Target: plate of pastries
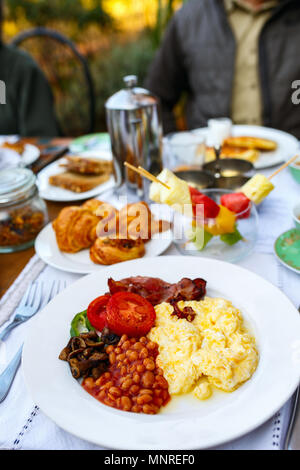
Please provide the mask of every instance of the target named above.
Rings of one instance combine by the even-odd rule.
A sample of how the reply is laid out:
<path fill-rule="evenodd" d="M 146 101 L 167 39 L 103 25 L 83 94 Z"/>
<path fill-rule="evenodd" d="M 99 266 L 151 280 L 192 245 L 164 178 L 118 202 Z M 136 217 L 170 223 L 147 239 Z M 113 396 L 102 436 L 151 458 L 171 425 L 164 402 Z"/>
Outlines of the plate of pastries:
<path fill-rule="evenodd" d="M 35 242 L 35 250 L 39 257 L 48 264 L 62 270 L 75 273 L 89 273 L 97 271 L 102 267 L 138 258 L 158 256 L 168 248 L 172 240 L 170 221 L 162 219 L 159 210 L 154 214 L 146 202 L 142 201 L 125 205 L 119 209 L 108 202 L 95 199 L 91 199 L 80 205 L 70 205 L 63 208 L 59 213 L 56 219 L 47 225 L 39 234 Z"/>
<path fill-rule="evenodd" d="M 113 164 L 111 152 L 106 150 L 99 151 L 88 151 L 78 155 L 67 155 L 44 168 L 38 175 L 38 184 L 41 197 L 48 200 L 57 201 L 71 201 L 87 199 L 95 196 L 115 186 L 115 181 L 113 173 Z"/>
<path fill-rule="evenodd" d="M 255 169 L 263 169 L 275 166 L 287 160 L 299 151 L 299 144 L 297 139 L 292 135 L 279 130 L 265 127 L 248 125 L 233 125 L 231 133 L 223 142 L 221 150 L 220 158 L 232 158 L 243 159 L 252 163 Z M 210 143 L 208 138 L 205 155 L 205 163 L 215 159 L 215 152 Z M 208 128 L 201 128 L 192 132 L 208 137 Z"/>
<path fill-rule="evenodd" d="M 7 151 L 8 152 L 15 155 L 16 163 L 25 166 L 29 165 L 33 163 L 38 159 L 40 155 L 40 151 L 38 147 L 19 139 L 15 137 L 0 137 L 0 148 L 1 152 Z M 11 157 L 11 155 L 8 156 Z"/>

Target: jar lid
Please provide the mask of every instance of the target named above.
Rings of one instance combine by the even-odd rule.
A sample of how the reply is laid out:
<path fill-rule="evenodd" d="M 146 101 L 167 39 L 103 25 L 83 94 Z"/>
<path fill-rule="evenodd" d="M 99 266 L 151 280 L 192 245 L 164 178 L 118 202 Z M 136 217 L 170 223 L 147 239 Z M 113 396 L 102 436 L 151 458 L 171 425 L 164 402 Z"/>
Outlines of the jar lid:
<path fill-rule="evenodd" d="M 115 110 L 134 110 L 138 109 L 142 107 L 151 106 L 157 104 L 157 98 L 153 95 L 147 90 L 143 88 L 137 87 L 137 77 L 134 75 L 128 75 L 123 78 L 126 88 L 119 91 L 113 95 L 106 101 L 105 105 L 106 109 Z"/>
<path fill-rule="evenodd" d="M 35 184 L 36 178 L 34 174 L 31 170 L 23 168 L 11 168 L 4 170 L 0 171 L 0 205 L 14 202 L 19 200 L 24 199 L 30 195 L 35 189 Z"/>

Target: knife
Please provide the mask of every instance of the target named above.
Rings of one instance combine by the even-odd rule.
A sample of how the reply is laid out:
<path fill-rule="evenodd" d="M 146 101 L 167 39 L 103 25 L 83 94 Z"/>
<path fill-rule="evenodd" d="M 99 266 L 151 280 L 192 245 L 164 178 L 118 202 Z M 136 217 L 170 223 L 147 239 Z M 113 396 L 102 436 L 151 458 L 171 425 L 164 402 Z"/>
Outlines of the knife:
<path fill-rule="evenodd" d="M 298 387 L 296 391 L 292 397 L 291 408 L 291 415 L 289 424 L 285 435 L 283 439 L 282 450 L 300 450 L 300 402 L 299 398 L 300 392 Z"/>
<path fill-rule="evenodd" d="M 40 171 L 45 167 L 51 163 L 52 163 L 61 157 L 68 152 L 69 148 L 68 146 L 64 146 L 59 148 L 56 152 L 54 152 L 52 156 L 48 158 L 39 158 L 37 161 L 33 162 L 31 166 L 28 166 L 35 172 L 33 173 L 37 173 Z"/>
<path fill-rule="evenodd" d="M 298 386 L 292 397 L 291 402 L 291 414 L 290 419 L 285 435 L 283 436 L 281 449 L 286 450 L 300 450 L 300 386 Z M 298 310 L 300 314 L 300 305 Z"/>

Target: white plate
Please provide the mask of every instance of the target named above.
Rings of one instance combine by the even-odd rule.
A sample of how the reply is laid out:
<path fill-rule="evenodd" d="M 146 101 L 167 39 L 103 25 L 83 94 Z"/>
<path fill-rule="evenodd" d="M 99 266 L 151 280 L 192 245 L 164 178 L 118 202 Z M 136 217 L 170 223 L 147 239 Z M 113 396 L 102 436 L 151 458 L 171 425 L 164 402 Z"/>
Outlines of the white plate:
<path fill-rule="evenodd" d="M 56 240 L 54 231 L 50 222 L 39 234 L 35 242 L 35 250 L 39 257 L 46 263 L 58 269 L 69 272 L 83 274 L 98 272 L 101 272 L 106 266 L 93 263 L 90 258 L 88 249 L 75 253 L 66 253 L 59 250 Z M 157 256 L 164 252 L 170 245 L 172 241 L 172 236 L 171 231 L 167 231 L 160 234 L 160 238 L 154 238 L 145 244 L 145 253 L 144 257 L 152 257 Z"/>
<path fill-rule="evenodd" d="M 284 294 L 270 283 L 253 273 L 235 265 L 215 260 L 173 256 L 169 257 L 147 258 L 122 263 L 101 270 L 101 275 L 94 273 L 77 281 L 50 302 L 34 320 L 23 350 L 23 369 L 26 383 L 34 401 L 48 417 L 65 430 L 83 439 L 105 447 L 120 449 L 197 449 L 215 446 L 238 437 L 252 430 L 270 418 L 290 397 L 299 383 L 299 354 L 300 316 L 296 309 Z M 129 413 L 107 407 L 88 394 L 72 376 L 66 363 L 58 359 L 58 355 L 69 339 L 70 322 L 76 312 L 84 310 L 92 299 L 107 291 L 107 279 L 111 277 L 117 280 L 134 275 L 154 276 L 174 283 L 186 276 L 192 278 L 201 276 L 208 281 L 208 295 L 213 296 L 219 295 L 231 300 L 235 306 L 241 309 L 244 317 L 250 324 L 257 341 L 260 357 L 258 368 L 250 380 L 233 393 L 221 393 L 206 401 L 191 400 L 184 396 L 174 400 L 158 415 L 149 415 Z"/>
<path fill-rule="evenodd" d="M 38 147 L 34 145 L 26 143 L 24 149 L 24 151 L 21 156 L 21 161 L 23 165 L 27 166 L 31 164 L 36 161 L 39 157 L 40 155 L 40 151 Z"/>
<path fill-rule="evenodd" d="M 112 174 L 109 180 L 91 190 L 80 193 L 76 193 L 72 191 L 57 187 L 49 184 L 49 177 L 55 174 L 61 173 L 65 171 L 62 167 L 58 166 L 62 163 L 66 163 L 66 159 L 64 157 L 48 165 L 38 173 L 37 182 L 40 196 L 44 199 L 54 201 L 74 201 L 92 198 L 114 187 L 115 185 L 115 180 Z M 89 151 L 78 154 L 82 157 L 91 158 L 98 158 L 108 160 L 112 160 L 112 154 L 108 151 L 103 150 L 99 151 Z"/>
<path fill-rule="evenodd" d="M 23 166 L 27 166 L 35 162 L 40 156 L 40 152 L 39 148 L 34 145 L 26 143 L 24 147 L 24 153 L 20 154 L 14 150 L 8 148 L 4 148 L 0 147 L 0 151 L 2 155 L 3 160 L 7 155 L 12 156 L 13 160 L 13 165 L 9 162 L 8 166 L 16 166 L 20 165 Z M 6 140 L 0 140 L 0 145 Z"/>
<path fill-rule="evenodd" d="M 254 164 L 254 169 L 263 169 L 278 165 L 292 157 L 299 152 L 299 141 L 293 136 L 285 132 L 271 128 L 248 125 L 234 125 L 232 128 L 232 136 L 249 136 L 265 138 L 275 141 L 277 144 L 277 148 L 275 151 L 267 152 L 260 152 L 260 155 L 258 159 Z M 208 128 L 201 128 L 193 131 L 194 133 L 198 133 L 207 138 L 208 132 Z"/>

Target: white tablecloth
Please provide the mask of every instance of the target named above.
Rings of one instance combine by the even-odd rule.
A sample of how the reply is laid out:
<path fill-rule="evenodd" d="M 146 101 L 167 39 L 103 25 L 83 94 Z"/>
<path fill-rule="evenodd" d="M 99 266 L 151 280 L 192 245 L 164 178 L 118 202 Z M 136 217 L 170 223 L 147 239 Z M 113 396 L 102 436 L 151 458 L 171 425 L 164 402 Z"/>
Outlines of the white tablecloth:
<path fill-rule="evenodd" d="M 276 188 L 268 197 L 259 209 L 260 222 L 259 227 L 259 238 L 254 252 L 243 260 L 239 264 L 259 274 L 277 286 L 289 297 L 297 308 L 300 304 L 300 279 L 299 275 L 287 269 L 278 262 L 273 253 L 273 247 L 276 237 L 289 228 L 293 227 L 293 222 L 291 214 L 292 208 L 300 198 L 300 186 L 291 178 L 288 169 L 276 177 L 274 181 Z M 22 371 L 20 367 L 7 399 L 0 406 L 0 448 L 19 449 L 101 449 L 96 446 L 75 437 L 56 426 L 32 401 L 24 383 Z M 290 411 L 289 401 L 274 417 L 251 433 L 235 441 L 223 445 L 220 449 L 279 449 L 281 437 L 289 417 Z M 5 363 L 12 357 L 26 336 L 26 331 L 30 328 L 31 320 L 15 329 L 10 335 L 0 350 L 0 371 L 5 368 Z M 40 273 L 37 278 L 46 282 L 56 279 L 64 280 L 69 284 L 80 278 L 81 275 L 66 273 L 47 266 Z M 165 255 L 178 253 L 175 247 L 171 246 Z M 12 286 L 5 300 L 12 296 L 16 286 Z M 111 194 L 100 197 L 113 203 Z M 31 260 L 31 264 L 36 266 L 36 259 Z M 20 278 L 18 284 L 23 284 Z M 270 174 L 271 170 L 264 173 Z M 31 270 L 29 265 L 27 272 Z"/>

